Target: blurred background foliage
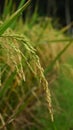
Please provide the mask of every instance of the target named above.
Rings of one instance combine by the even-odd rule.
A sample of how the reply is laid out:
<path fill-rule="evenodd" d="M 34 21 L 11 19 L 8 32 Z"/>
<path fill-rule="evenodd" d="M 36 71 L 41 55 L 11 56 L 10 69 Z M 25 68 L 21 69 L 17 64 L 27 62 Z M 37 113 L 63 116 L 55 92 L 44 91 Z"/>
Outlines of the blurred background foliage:
<path fill-rule="evenodd" d="M 29 8 L 25 11 L 24 11 L 23 15 L 23 19 L 25 20 L 27 13 L 28 12 L 30 19 L 34 12 L 38 13 L 36 14 L 40 16 L 45 16 L 52 17 L 52 20 L 54 27 L 59 28 L 66 26 L 72 23 L 73 19 L 73 7 L 72 9 L 73 5 L 73 1 L 71 0 L 60 0 L 62 1 L 54 0 L 42 0 L 42 3 L 41 0 L 31 0 L 31 4 Z M 27 1 L 27 0 L 22 1 L 20 0 L 15 0 L 17 1 L 13 0 L 9 1 L 10 0 L 1 0 L 0 3 L 0 14 L 3 18 L 5 14 L 6 15 L 10 12 L 11 14 L 13 9 L 14 10 L 15 10 L 19 8 L 23 3 Z M 73 23 L 70 28 L 69 33 L 72 33 Z M 56 25 L 55 22 L 58 22 Z M 6 8 L 4 11 L 4 7 Z M 12 6 L 14 7 L 11 7 Z M 8 10 L 8 13 L 7 12 Z"/>

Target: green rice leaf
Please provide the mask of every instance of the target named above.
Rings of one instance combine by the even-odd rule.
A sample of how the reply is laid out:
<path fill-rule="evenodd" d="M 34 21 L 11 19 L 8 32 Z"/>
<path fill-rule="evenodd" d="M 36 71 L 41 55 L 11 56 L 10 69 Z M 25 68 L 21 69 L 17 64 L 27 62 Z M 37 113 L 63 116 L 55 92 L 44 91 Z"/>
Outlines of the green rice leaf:
<path fill-rule="evenodd" d="M 10 76 L 0 91 L 0 98 L 2 98 L 3 100 L 3 98 L 10 87 L 12 82 L 13 82 L 13 80 L 16 74 L 16 71 L 15 71 L 11 73 Z"/>
<path fill-rule="evenodd" d="M 0 35 L 1 35 L 5 32 L 8 27 L 10 27 L 10 26 L 17 17 L 27 8 L 30 3 L 30 0 L 28 1 L 19 9 L 13 14 L 12 15 L 6 22 L 3 22 L 5 23 L 1 25 L 0 28 Z"/>

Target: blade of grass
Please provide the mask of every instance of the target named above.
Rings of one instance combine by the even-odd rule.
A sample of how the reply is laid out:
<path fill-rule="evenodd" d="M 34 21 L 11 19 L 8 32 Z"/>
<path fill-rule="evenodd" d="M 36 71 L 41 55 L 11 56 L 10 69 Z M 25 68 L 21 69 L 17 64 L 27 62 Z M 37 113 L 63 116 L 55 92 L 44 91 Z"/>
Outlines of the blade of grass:
<path fill-rule="evenodd" d="M 14 13 L 12 15 L 6 22 L 3 22 L 5 23 L 1 25 L 0 28 L 0 35 L 1 35 L 5 32 L 8 27 L 10 27 L 10 26 L 15 19 L 28 7 L 31 1 L 32 0 L 27 1 L 20 9 L 19 9 Z"/>
<path fill-rule="evenodd" d="M 67 39 L 63 38 L 65 39 L 58 39 L 54 40 L 56 39 L 52 40 L 48 40 L 48 42 L 40 43 L 35 44 L 37 45 L 42 44 L 46 44 L 55 43 L 53 44 L 60 42 L 66 42 L 71 41 L 72 43 L 73 39 L 73 38 L 65 38 Z"/>
<path fill-rule="evenodd" d="M 38 18 L 38 3 L 36 3 L 36 6 L 34 12 L 32 16 L 31 21 L 29 25 L 30 28 L 32 28 L 32 27 L 35 23 Z M 29 15 L 28 14 L 28 16 L 29 16 Z M 29 18 L 28 17 L 28 19 L 29 19 Z"/>
<path fill-rule="evenodd" d="M 67 29 L 69 29 L 73 26 L 73 22 L 71 23 L 65 27 L 61 29 L 62 34 L 63 33 L 67 31 L 69 30 Z"/>
<path fill-rule="evenodd" d="M 3 17 L 7 17 L 7 14 L 8 16 L 11 11 L 12 5 L 12 0 L 8 1 L 6 0 L 5 2 L 3 14 Z"/>
<path fill-rule="evenodd" d="M 18 17 L 16 19 L 12 24 L 11 28 L 13 28 L 13 30 L 16 26 Z M 20 5 L 19 3 L 18 9 L 20 9 L 23 5 L 25 2 L 25 0 L 21 0 Z"/>
<path fill-rule="evenodd" d="M 8 79 L 5 84 L 0 91 L 0 96 L 1 102 L 5 94 L 10 87 L 10 85 L 13 81 L 14 78 L 16 74 L 16 71 L 15 71 L 11 73 L 9 78 Z"/>
<path fill-rule="evenodd" d="M 19 3 L 18 9 L 20 9 L 23 5 L 25 2 L 25 0 L 21 0 L 20 5 Z"/>
<path fill-rule="evenodd" d="M 51 71 L 53 68 L 57 60 L 61 59 L 60 58 L 63 54 L 68 48 L 72 43 L 71 40 L 62 50 L 61 52 L 60 50 L 60 52 L 55 58 L 49 66 L 45 69 L 44 74 L 47 75 L 47 73 Z"/>

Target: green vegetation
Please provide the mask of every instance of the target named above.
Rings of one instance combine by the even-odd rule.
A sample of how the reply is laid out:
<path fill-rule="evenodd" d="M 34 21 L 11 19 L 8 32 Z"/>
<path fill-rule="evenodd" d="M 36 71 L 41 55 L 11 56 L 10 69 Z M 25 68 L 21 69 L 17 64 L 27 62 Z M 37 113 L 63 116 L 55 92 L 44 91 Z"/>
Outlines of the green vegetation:
<path fill-rule="evenodd" d="M 25 23 L 23 23 L 22 18 L 20 15 L 27 7 L 30 3 L 30 0 L 26 3 L 24 5 L 24 0 L 22 0 L 16 12 L 14 10 L 14 6 L 11 0 L 8 4 L 8 6 L 6 6 L 8 1 L 5 2 L 5 5 L 3 13 L 3 17 L 0 22 L 0 79 L 1 77 L 0 86 L 0 130 L 19 130 L 17 129 L 24 130 L 68 130 L 73 129 L 73 73 L 73 38 L 64 35 L 62 30 L 60 31 L 53 29 L 50 18 L 40 18 L 38 17 L 36 9 L 31 19 L 30 19 L 27 14 Z M 53 115 L 54 117 L 54 122 L 53 119 Z"/>

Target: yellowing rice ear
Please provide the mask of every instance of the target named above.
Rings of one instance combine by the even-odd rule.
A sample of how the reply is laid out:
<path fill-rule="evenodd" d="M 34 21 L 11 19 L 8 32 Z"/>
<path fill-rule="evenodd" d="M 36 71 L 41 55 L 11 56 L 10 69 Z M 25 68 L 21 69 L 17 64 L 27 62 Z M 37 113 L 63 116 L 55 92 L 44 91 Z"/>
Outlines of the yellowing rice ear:
<path fill-rule="evenodd" d="M 11 72 L 15 71 L 16 68 L 17 73 L 17 77 L 18 75 L 19 76 L 21 80 L 20 81 L 23 79 L 25 80 L 24 70 L 25 71 L 23 68 L 22 59 L 27 65 L 28 69 L 30 69 L 34 75 L 35 76 L 40 79 L 39 82 L 40 85 L 44 91 L 47 103 L 48 103 L 48 108 L 51 116 L 51 120 L 54 121 L 53 116 L 52 105 L 51 100 L 50 91 L 48 87 L 48 83 L 45 78 L 44 73 L 44 71 L 40 64 L 39 58 L 36 54 L 36 53 L 35 49 L 31 46 L 31 44 L 28 39 L 29 38 L 24 37 L 26 36 L 17 35 L 17 34 L 15 35 L 14 33 L 14 36 L 12 30 L 11 32 L 7 32 L 2 36 L 0 40 L 1 46 L 3 48 L 2 52 L 3 51 L 2 57 L 5 59 L 3 59 L 6 64 L 10 67 L 10 71 L 13 71 Z M 23 47 L 26 52 L 27 55 L 25 55 L 25 51 L 23 54 L 21 47 L 20 49 L 20 45 L 21 43 Z M 30 62 L 29 63 L 28 57 L 31 56 Z M 6 53 L 3 52 L 6 51 Z M 19 77 L 15 78 L 17 79 Z M 9 35 L 10 34 L 12 35 Z"/>
<path fill-rule="evenodd" d="M 50 113 L 52 123 L 54 121 L 53 112 L 52 104 L 50 90 L 49 89 L 49 85 L 46 79 L 45 80 L 44 71 L 40 64 L 39 59 L 40 58 L 36 58 L 38 59 L 36 63 L 37 68 L 36 69 L 38 77 L 39 75 L 41 86 L 44 91 L 47 103 L 48 109 Z"/>
<path fill-rule="evenodd" d="M 2 50 L 1 58 L 1 62 L 3 62 L 9 66 L 11 72 L 13 72 L 16 68 L 17 74 L 18 75 L 16 79 L 17 79 L 17 80 L 19 84 L 20 79 L 19 81 L 19 78 L 24 80 L 25 82 L 25 76 L 23 71 L 22 60 L 21 54 L 18 52 L 20 52 L 19 43 L 16 39 L 12 38 L 2 37 L 0 38 L 0 42 Z M 7 34 L 10 33 L 10 34 L 13 33 L 11 30 L 7 30 Z"/>

